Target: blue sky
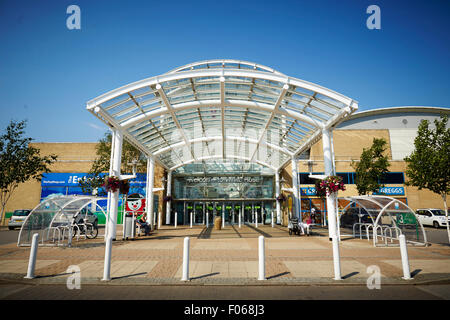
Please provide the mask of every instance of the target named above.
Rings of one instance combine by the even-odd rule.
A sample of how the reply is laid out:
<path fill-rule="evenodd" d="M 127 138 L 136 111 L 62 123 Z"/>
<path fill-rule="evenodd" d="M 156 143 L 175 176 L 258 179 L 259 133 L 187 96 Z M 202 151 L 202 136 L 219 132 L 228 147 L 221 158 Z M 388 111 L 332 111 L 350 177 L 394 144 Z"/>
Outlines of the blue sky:
<path fill-rule="evenodd" d="M 358 101 L 362 110 L 395 106 L 409 106 L 413 105 L 450 107 L 450 1 L 365 1 L 361 0 L 323 1 L 125 1 L 102 0 L 79 1 L 0 0 L 0 130 L 3 131 L 11 120 L 28 120 L 27 135 L 40 142 L 93 142 L 102 137 L 107 127 L 85 110 L 85 103 L 96 96 L 131 82 L 161 74 L 179 66 L 201 60 L 223 58 L 247 60 L 271 67 L 290 76 L 316 83 L 346 95 Z M 81 30 L 69 30 L 66 26 L 67 6 L 77 4 L 81 10 Z M 367 7 L 374 4 L 381 8 L 381 30 L 370 30 L 366 27 Z"/>

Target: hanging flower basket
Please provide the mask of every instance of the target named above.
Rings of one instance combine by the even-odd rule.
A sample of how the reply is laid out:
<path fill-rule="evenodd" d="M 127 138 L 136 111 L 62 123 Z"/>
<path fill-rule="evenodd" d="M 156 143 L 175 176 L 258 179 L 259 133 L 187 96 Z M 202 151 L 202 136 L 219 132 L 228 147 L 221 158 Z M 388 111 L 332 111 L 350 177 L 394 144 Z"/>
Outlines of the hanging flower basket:
<path fill-rule="evenodd" d="M 324 195 L 328 196 L 339 191 L 339 190 L 344 191 L 346 190 L 344 184 L 342 180 L 342 177 L 336 176 L 330 176 L 316 183 L 316 192 L 317 196 L 323 197 Z"/>
<path fill-rule="evenodd" d="M 119 193 L 124 194 L 128 194 L 130 188 L 130 184 L 128 180 L 121 180 L 123 181 L 119 181 Z"/>
<path fill-rule="evenodd" d="M 130 188 L 130 184 L 129 184 L 128 180 L 119 180 L 119 178 L 114 176 L 110 176 L 112 177 L 106 177 L 105 180 L 104 184 L 101 186 L 105 188 L 107 192 L 115 192 L 119 190 L 119 193 L 123 194 L 127 194 Z"/>
<path fill-rule="evenodd" d="M 284 202 L 286 199 L 285 195 L 283 194 L 281 194 L 275 199 L 280 202 Z"/>

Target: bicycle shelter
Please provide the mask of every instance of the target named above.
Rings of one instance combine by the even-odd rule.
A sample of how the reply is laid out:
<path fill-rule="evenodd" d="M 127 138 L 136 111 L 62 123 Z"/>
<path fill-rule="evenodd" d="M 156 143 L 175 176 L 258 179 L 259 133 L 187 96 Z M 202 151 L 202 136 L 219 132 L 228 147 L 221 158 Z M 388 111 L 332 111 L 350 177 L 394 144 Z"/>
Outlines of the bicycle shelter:
<path fill-rule="evenodd" d="M 405 235 L 407 243 L 414 245 L 427 245 L 426 233 L 422 225 L 414 211 L 406 204 L 398 199 L 386 196 L 372 195 L 358 196 L 342 198 L 350 202 L 342 211 L 344 212 L 352 206 L 357 208 L 359 213 L 359 222 L 353 223 L 352 228 L 353 238 L 359 233 L 359 238 L 366 237 L 370 242 L 370 234 L 372 231 L 372 238 L 374 246 L 387 245 L 398 245 L 398 238 L 401 234 Z M 365 215 L 367 216 L 366 222 L 361 222 L 361 218 Z M 379 241 L 380 237 L 382 241 Z"/>
<path fill-rule="evenodd" d="M 96 201 L 106 199 L 92 196 L 83 196 L 72 195 L 68 196 L 58 196 L 43 200 L 30 213 L 25 220 L 20 230 L 18 238 L 17 246 L 31 246 L 32 237 L 35 233 L 39 233 L 39 246 L 67 246 L 71 244 L 73 232 L 73 228 L 72 224 L 75 216 L 82 214 L 82 219 L 87 217 L 89 207 L 93 213 L 98 208 L 106 215 L 103 209 L 97 203 Z"/>

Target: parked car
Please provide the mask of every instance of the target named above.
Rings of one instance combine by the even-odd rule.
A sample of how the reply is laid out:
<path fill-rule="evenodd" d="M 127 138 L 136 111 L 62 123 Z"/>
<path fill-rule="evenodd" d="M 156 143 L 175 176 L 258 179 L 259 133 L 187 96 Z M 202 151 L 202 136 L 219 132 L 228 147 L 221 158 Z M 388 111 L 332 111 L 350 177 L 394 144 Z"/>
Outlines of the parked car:
<path fill-rule="evenodd" d="M 352 227 L 356 223 L 372 223 L 374 222 L 372 218 L 365 209 L 354 208 L 350 207 L 352 208 L 348 208 L 341 216 L 340 219 L 340 223 L 341 227 Z"/>
<path fill-rule="evenodd" d="M 425 209 L 417 209 L 417 214 L 420 222 L 425 226 L 425 225 L 432 226 L 436 228 L 442 227 L 446 227 L 447 223 L 446 220 L 445 211 L 441 209 L 427 208 Z M 448 218 L 450 224 L 450 217 L 449 219 Z"/>
<path fill-rule="evenodd" d="M 19 210 L 15 210 L 9 221 L 8 226 L 9 230 L 13 230 L 16 228 L 21 228 L 26 218 L 29 214 L 31 211 L 32 210 L 25 209 L 21 209 Z"/>

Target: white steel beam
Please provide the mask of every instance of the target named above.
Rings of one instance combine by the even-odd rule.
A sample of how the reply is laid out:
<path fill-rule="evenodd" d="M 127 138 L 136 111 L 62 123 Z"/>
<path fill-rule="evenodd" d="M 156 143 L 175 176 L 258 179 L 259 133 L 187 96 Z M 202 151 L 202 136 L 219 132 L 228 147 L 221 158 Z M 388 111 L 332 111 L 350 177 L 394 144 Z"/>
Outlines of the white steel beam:
<path fill-rule="evenodd" d="M 224 138 L 225 140 L 230 141 L 237 140 L 235 141 L 247 142 L 257 144 L 259 140 L 237 136 L 224 136 L 226 137 L 218 136 L 210 136 L 208 137 L 203 137 L 191 139 L 188 141 L 192 144 L 201 142 L 220 141 Z M 171 150 L 185 146 L 184 140 L 179 142 L 171 145 L 160 149 L 153 154 L 156 156 L 162 154 Z M 291 157 L 293 156 L 293 153 L 288 150 L 277 145 L 272 144 L 265 141 L 261 141 L 260 143 L 285 154 Z"/>
<path fill-rule="evenodd" d="M 166 95 L 160 84 L 159 83 L 155 86 L 162 99 L 164 104 L 167 108 L 179 131 L 183 138 L 183 139 L 191 154 L 193 159 L 196 159 L 196 156 L 192 150 L 189 140 L 186 136 L 184 131 L 179 122 L 176 116 L 175 112 Z"/>
<path fill-rule="evenodd" d="M 221 122 L 222 142 L 222 158 L 225 159 L 225 124 L 224 126 L 225 120 L 225 79 L 222 75 L 220 78 L 220 95 L 221 115 Z"/>
<path fill-rule="evenodd" d="M 261 142 L 264 138 L 264 136 L 268 129 L 283 100 L 289 88 L 289 84 L 284 84 L 283 88 L 273 108 L 273 110 L 270 116 L 270 117 L 266 123 L 262 133 L 261 134 L 258 140 L 256 148 L 251 157 L 252 162 L 259 149 Z"/>

